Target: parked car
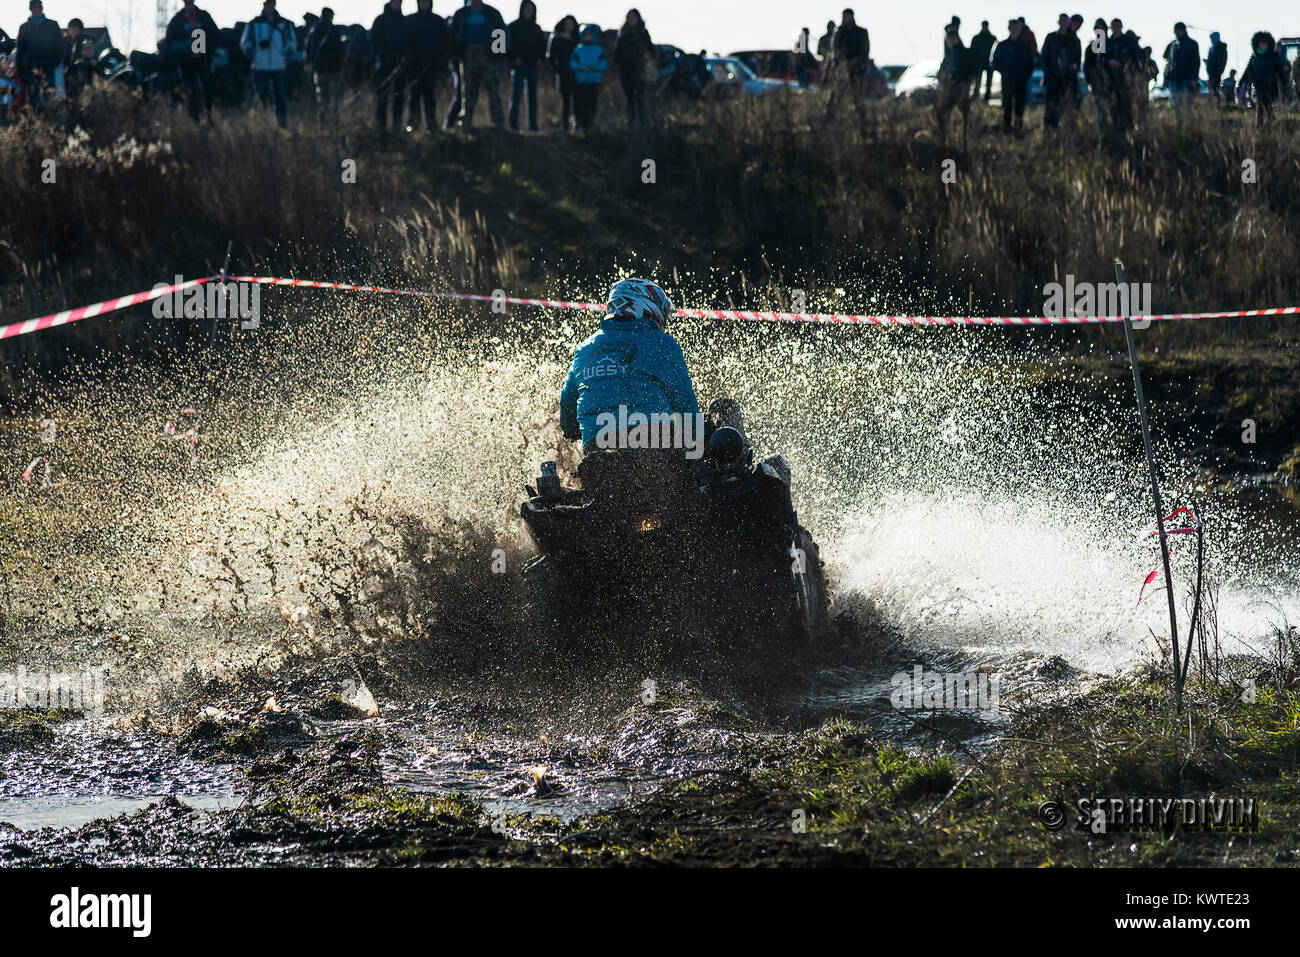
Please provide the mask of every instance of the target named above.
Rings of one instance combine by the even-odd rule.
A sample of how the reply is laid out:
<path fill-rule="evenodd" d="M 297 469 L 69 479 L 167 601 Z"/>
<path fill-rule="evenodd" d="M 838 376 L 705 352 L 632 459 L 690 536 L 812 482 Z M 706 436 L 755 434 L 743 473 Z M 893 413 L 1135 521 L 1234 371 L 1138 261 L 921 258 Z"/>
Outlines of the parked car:
<path fill-rule="evenodd" d="M 107 27 L 84 27 L 81 35 L 89 39 L 94 48 L 94 58 L 98 59 L 104 51 L 114 49 Z"/>
<path fill-rule="evenodd" d="M 888 91 L 890 95 L 896 95 L 896 89 L 898 81 L 909 67 L 902 65 L 886 65 L 879 68 L 885 79 Z"/>
<path fill-rule="evenodd" d="M 774 79 L 789 82 L 799 82 L 798 54 L 791 50 L 757 50 L 733 52 L 729 56 L 740 60 L 761 78 Z M 820 64 L 813 57 L 807 68 L 807 84 L 814 85 L 820 83 L 822 72 Z"/>
<path fill-rule="evenodd" d="M 1040 104 L 1046 101 L 1046 93 L 1044 81 L 1044 72 L 1041 67 L 1036 67 L 1031 75 L 1027 102 L 1031 104 Z M 1089 89 L 1086 81 L 1080 72 L 1076 78 L 1079 100 L 1081 101 L 1089 96 Z M 994 88 L 999 98 L 1001 92 L 999 75 L 995 74 L 994 81 Z"/>
<path fill-rule="evenodd" d="M 671 71 L 672 65 L 678 56 L 684 55 L 684 51 L 675 45 L 659 43 L 656 47 L 657 58 L 656 65 L 661 78 L 665 76 L 667 71 Z"/>
<path fill-rule="evenodd" d="M 705 96 L 722 97 L 737 95 L 754 96 L 762 96 L 778 89 L 799 89 L 797 82 L 776 80 L 759 76 L 739 59 L 734 57 L 707 57 L 704 62 L 712 78 L 705 90 Z"/>
<path fill-rule="evenodd" d="M 935 59 L 921 61 L 905 69 L 894 84 L 894 94 L 898 97 L 913 98 L 918 97 L 923 99 L 933 95 L 938 89 L 938 75 L 942 61 Z"/>
<path fill-rule="evenodd" d="M 1149 91 L 1149 99 L 1152 101 L 1166 101 L 1171 99 L 1171 94 L 1169 89 L 1163 85 L 1160 80 L 1152 79 Z M 1209 89 L 1207 81 L 1203 79 L 1198 79 L 1198 96 L 1209 96 Z"/>

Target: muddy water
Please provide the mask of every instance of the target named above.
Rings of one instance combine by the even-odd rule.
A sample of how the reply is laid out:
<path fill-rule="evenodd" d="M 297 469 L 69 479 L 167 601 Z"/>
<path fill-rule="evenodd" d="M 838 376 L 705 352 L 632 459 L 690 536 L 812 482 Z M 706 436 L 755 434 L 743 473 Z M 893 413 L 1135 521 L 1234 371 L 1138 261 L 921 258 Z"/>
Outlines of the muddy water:
<path fill-rule="evenodd" d="M 1003 721 L 997 711 L 957 715 L 894 710 L 890 676 L 923 661 L 926 669 L 949 671 L 975 667 L 974 661 L 950 654 L 929 657 L 918 649 L 898 651 L 870 674 L 845 665 L 822 669 L 802 695 L 782 703 L 788 714 L 774 720 L 769 712 L 749 721 L 743 701 L 707 699 L 695 692 L 674 688 L 671 699 L 647 708 L 636 696 L 645 689 L 628 681 L 628 707 L 623 713 L 549 725 L 542 731 L 524 710 L 496 709 L 490 721 L 465 722 L 460 701 L 444 699 L 380 702 L 380 715 L 375 718 L 313 722 L 312 735 L 319 743 L 364 729 L 383 735 L 378 764 L 385 783 L 419 792 L 458 792 L 482 801 L 489 814 L 502 810 L 567 819 L 609 808 L 670 781 L 734 765 L 750 746 L 769 748 L 793 730 L 833 715 L 845 715 L 872 726 L 900 744 L 958 747 L 974 752 L 987 743 Z M 134 812 L 168 795 L 203 810 L 228 809 L 260 798 L 244 781 L 234 759 L 197 760 L 176 749 L 174 738 L 145 733 L 122 733 L 103 720 L 85 719 L 60 725 L 52 743 L 0 756 L 0 822 L 22 830 L 78 826 L 89 821 Z M 1032 681 L 1044 661 L 1008 661 Z"/>
<path fill-rule="evenodd" d="M 189 760 L 150 735 L 125 735 L 115 731 L 102 719 L 89 718 L 65 723 L 58 730 L 54 740 L 35 749 L 0 754 L 0 821 L 22 829 L 75 826 L 91 820 L 133 813 L 164 796 L 173 795 L 198 808 L 209 809 L 232 807 L 239 803 L 227 768 Z"/>
<path fill-rule="evenodd" d="M 588 328 L 545 323 L 523 344 L 509 335 L 446 338 L 436 316 L 404 315 L 411 328 L 374 331 L 375 341 L 339 346 L 327 325 L 235 358 L 216 392 L 195 391 L 188 375 L 74 383 L 51 397 L 47 415 L 67 424 L 53 458 L 68 482 L 46 493 L 16 485 L 12 498 L 33 534 L 6 569 L 6 627 L 0 670 L 110 668 L 109 715 L 144 710 L 185 722 L 195 707 L 182 691 L 214 677 L 253 689 L 306 662 L 420 642 L 437 688 L 390 665 L 377 692 L 380 716 L 360 722 L 384 732 L 384 779 L 416 790 L 461 790 L 497 807 L 568 817 L 615 804 L 668 778 L 700 773 L 833 714 L 846 714 L 905 744 L 978 750 L 999 730 L 998 711 L 938 716 L 894 708 L 895 674 L 998 673 L 1002 696 L 1124 667 L 1152 649 L 1147 631 L 1167 632 L 1161 595 L 1137 604 L 1139 587 L 1155 561 L 1149 500 L 1133 440 L 1127 382 L 1081 394 L 1054 380 L 1051 358 L 1003 354 L 987 342 L 954 330 L 950 339 L 872 331 L 683 328 L 682 337 L 701 396 L 735 395 L 761 451 L 782 450 L 793 465 L 800 518 L 824 545 L 842 647 L 807 663 L 809 682 L 789 698 L 756 701 L 690 682 L 655 709 L 640 704 L 644 674 L 547 684 L 544 675 L 524 692 L 500 697 L 490 686 L 533 667 L 530 636 L 517 627 L 508 573 L 498 581 L 485 569 L 499 550 L 513 570 L 530 550 L 512 513 L 521 487 L 544 459 L 572 468 L 574 451 L 559 438 L 554 405 L 567 354 Z M 52 744 L 0 754 L 0 819 L 24 828 L 70 825 L 131 810 L 168 793 L 208 809 L 254 799 L 233 764 L 182 755 L 171 735 L 121 731 L 109 721 L 62 724 Z M 1197 498 L 1207 519 L 1224 647 L 1249 652 L 1274 623 L 1300 620 L 1300 513 L 1275 486 L 1248 484 L 1225 494 L 1198 487 L 1197 470 L 1176 444 L 1162 443 L 1172 505 Z M 159 435 L 187 407 L 201 409 L 199 458 Z M 314 721 L 316 737 L 345 735 L 355 723 Z M 1190 574 L 1188 542 L 1177 542 L 1180 592 Z M 9 433 L 13 457 L 27 461 L 31 449 Z M 674 690 L 682 676 L 663 674 L 658 686 Z M 628 623 L 621 639 L 637 643 L 636 623 Z"/>

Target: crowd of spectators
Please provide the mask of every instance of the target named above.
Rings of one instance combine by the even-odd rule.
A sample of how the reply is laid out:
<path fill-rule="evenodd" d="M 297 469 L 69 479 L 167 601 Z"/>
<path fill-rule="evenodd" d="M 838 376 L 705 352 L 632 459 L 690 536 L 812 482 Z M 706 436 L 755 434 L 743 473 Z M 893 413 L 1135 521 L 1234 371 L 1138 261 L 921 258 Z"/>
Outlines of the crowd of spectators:
<path fill-rule="evenodd" d="M 1010 133 L 1022 133 L 1031 80 L 1040 71 L 1044 102 L 1044 130 L 1058 130 L 1063 116 L 1079 107 L 1087 94 L 1094 98 L 1099 128 L 1123 132 L 1142 120 L 1148 107 L 1153 81 L 1164 80 L 1156 89 L 1166 91 L 1176 112 L 1183 113 L 1203 94 L 1216 103 L 1252 104 L 1261 125 L 1272 120 L 1277 104 L 1293 94 L 1293 69 L 1300 80 L 1300 58 L 1291 66 L 1271 32 L 1259 31 L 1252 36 L 1250 59 L 1239 80 L 1234 70 L 1224 77 L 1229 51 L 1218 32 L 1212 32 L 1205 57 L 1183 22 L 1174 23 L 1173 35 L 1163 52 L 1163 70 L 1147 45 L 1118 18 L 1095 20 L 1091 34 L 1080 35 L 1085 19 L 1081 14 L 1060 14 L 1054 30 L 1044 36 L 1040 49 L 1038 38 L 1022 16 L 1007 23 L 1007 35 L 999 41 L 984 20 L 968 46 L 960 37 L 960 20 L 955 17 L 947 26 L 939 78 L 940 90 L 971 87 L 990 100 L 995 74 L 999 80 L 1003 129 Z"/>
<path fill-rule="evenodd" d="M 273 110 L 282 125 L 287 123 L 289 102 L 309 93 L 321 124 L 337 122 L 340 103 L 349 92 L 372 95 L 378 128 L 415 130 L 473 126 L 481 99 L 485 99 L 487 118 L 494 126 L 539 131 L 538 88 L 545 78 L 559 90 L 563 111 L 554 120 L 561 128 L 589 129 L 595 122 L 602 84 L 611 69 L 622 92 L 628 125 L 645 125 L 652 98 L 660 92 L 679 96 L 693 85 L 671 82 L 687 72 L 701 87 L 699 68 L 675 69 L 672 60 L 699 58 L 656 46 L 638 9 L 629 10 L 619 30 L 607 30 L 565 14 L 550 32 L 540 27 L 535 0 L 522 0 L 516 18 L 508 23 L 500 11 L 482 0 L 468 0 L 448 18 L 433 12 L 433 0 L 416 0 L 416 11 L 404 14 L 401 0 L 388 0 L 370 26 L 337 24 L 330 7 L 296 25 L 278 13 L 275 0 L 265 0 L 256 17 L 223 29 L 192 0 L 188 0 L 169 22 L 156 52 L 136 51 L 129 55 L 79 35 L 85 27 L 75 18 L 65 30 L 45 15 L 42 0 L 30 0 L 30 16 L 13 40 L 0 30 L 0 108 L 40 108 L 46 100 L 76 98 L 91 79 L 130 84 L 151 93 L 183 97 L 195 118 L 210 117 L 214 106 L 257 102 Z M 509 105 L 503 103 L 502 75 L 509 73 Z M 438 101 L 447 95 L 445 113 Z"/>
<path fill-rule="evenodd" d="M 402 0 L 388 0 L 370 26 L 337 24 L 328 6 L 297 25 L 278 13 L 275 0 L 265 0 L 253 19 L 223 28 L 191 0 L 170 19 L 156 52 L 137 51 L 126 57 L 107 42 L 106 30 L 90 31 L 75 17 L 64 29 L 44 14 L 43 0 L 29 0 L 30 15 L 12 39 L 0 29 L 0 117 L 23 107 L 39 110 L 50 99 L 77 99 L 91 82 L 124 83 L 154 94 L 183 99 L 196 119 L 210 118 L 214 107 L 261 103 L 286 125 L 291 100 L 310 98 L 319 123 L 337 124 L 340 105 L 349 94 L 373 97 L 375 122 L 381 131 L 471 127 L 482 98 L 492 126 L 539 131 L 538 87 L 549 82 L 559 93 L 558 129 L 588 130 L 595 124 L 607 75 L 617 80 L 629 130 L 646 126 L 656 101 L 704 96 L 713 81 L 714 60 L 654 42 L 639 11 L 632 8 L 616 31 L 565 14 L 549 32 L 540 26 L 535 0 L 523 0 L 513 21 L 482 0 L 466 0 L 447 18 L 433 11 L 433 0 L 417 0 L 414 12 L 404 13 Z M 1095 20 L 1091 34 L 1082 31 L 1084 16 L 1063 14 L 1041 42 L 1024 17 L 1010 20 L 1000 40 L 984 20 L 967 45 L 956 17 L 946 26 L 938 82 L 942 102 L 993 97 L 997 79 L 1004 131 L 1021 134 L 1032 79 L 1041 78 L 1045 131 L 1057 130 L 1063 118 L 1091 95 L 1099 126 L 1122 132 L 1141 120 L 1148 105 L 1148 90 L 1162 73 L 1151 49 L 1118 18 Z M 1164 52 L 1163 86 L 1180 114 L 1203 92 L 1218 102 L 1251 104 L 1264 124 L 1293 89 L 1292 67 L 1270 32 L 1256 32 L 1246 70 L 1224 74 L 1229 54 L 1217 31 L 1205 53 L 1179 22 Z M 794 86 L 828 86 L 827 118 L 838 117 L 845 105 L 889 94 L 887 79 L 871 58 L 870 35 L 847 8 L 814 45 L 807 27 L 780 59 Z"/>

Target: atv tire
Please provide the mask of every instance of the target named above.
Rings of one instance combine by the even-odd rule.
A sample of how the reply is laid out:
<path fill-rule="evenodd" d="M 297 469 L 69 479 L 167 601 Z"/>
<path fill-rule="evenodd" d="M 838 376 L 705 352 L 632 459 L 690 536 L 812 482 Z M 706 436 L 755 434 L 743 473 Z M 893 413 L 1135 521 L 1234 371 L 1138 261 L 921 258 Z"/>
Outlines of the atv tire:
<path fill-rule="evenodd" d="M 819 548 L 808 531 L 797 525 L 791 539 L 791 559 L 788 576 L 794 600 L 791 628 L 795 642 L 804 647 L 816 639 L 827 618 L 828 595 L 823 564 L 820 558 Z"/>

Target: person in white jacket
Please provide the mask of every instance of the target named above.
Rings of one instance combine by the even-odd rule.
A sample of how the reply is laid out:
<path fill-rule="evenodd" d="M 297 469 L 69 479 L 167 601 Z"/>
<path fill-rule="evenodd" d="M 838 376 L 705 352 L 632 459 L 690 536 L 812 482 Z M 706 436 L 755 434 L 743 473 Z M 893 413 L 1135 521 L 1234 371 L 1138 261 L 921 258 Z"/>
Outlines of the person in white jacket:
<path fill-rule="evenodd" d="M 282 128 L 287 123 L 286 70 L 296 51 L 296 36 L 292 23 L 276 12 L 276 0 L 265 0 L 261 14 L 247 24 L 241 40 L 241 49 L 251 64 L 254 89 L 264 104 L 269 104 L 273 99 L 278 120 Z"/>

